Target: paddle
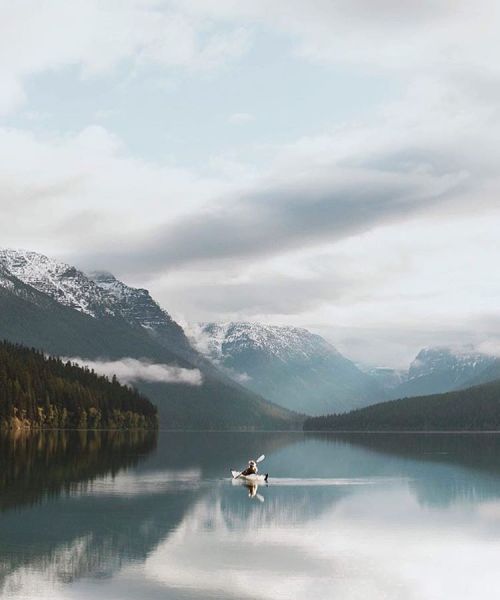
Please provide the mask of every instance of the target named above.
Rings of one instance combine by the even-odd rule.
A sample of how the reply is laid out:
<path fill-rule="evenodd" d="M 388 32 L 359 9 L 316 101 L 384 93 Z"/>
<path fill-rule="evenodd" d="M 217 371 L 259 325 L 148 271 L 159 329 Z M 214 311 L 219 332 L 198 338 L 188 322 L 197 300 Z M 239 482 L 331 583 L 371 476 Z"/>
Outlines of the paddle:
<path fill-rule="evenodd" d="M 258 463 L 262 462 L 265 458 L 265 455 L 262 455 L 254 462 Z M 242 470 L 239 474 L 234 477 L 234 479 L 235 479 L 241 476 L 243 472 Z"/>

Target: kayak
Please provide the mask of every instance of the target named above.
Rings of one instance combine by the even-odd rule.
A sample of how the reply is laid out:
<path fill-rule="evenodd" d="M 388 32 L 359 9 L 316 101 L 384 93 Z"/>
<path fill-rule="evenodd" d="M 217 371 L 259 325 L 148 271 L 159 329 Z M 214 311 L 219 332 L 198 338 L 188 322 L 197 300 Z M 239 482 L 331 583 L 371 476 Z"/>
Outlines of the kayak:
<path fill-rule="evenodd" d="M 236 480 L 244 482 L 257 484 L 258 483 L 266 483 L 268 479 L 268 474 L 260 474 L 242 475 L 238 476 L 240 472 L 239 471 L 231 470 L 233 480 Z"/>

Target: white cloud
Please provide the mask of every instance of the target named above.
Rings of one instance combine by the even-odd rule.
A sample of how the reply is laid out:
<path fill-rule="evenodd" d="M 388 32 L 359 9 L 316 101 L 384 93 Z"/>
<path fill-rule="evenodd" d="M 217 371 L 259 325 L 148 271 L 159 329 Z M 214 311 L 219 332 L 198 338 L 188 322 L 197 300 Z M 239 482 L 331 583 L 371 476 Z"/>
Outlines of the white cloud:
<path fill-rule="evenodd" d="M 59 136 L 40 136 L 10 128 L 0 128 L 0 200 L 3 218 L 0 224 L 2 244 L 20 247 L 32 247 L 44 252 L 70 255 L 81 253 L 82 249 L 91 246 L 113 245 L 114 237 L 120 234 L 127 236 L 146 230 L 158 222 L 158 218 L 166 220 L 191 211 L 215 194 L 221 194 L 231 186 L 230 182 L 199 176 L 190 170 L 164 164 L 160 165 L 127 155 L 119 138 L 100 126 L 92 125 L 73 135 Z M 84 228 L 85 238 L 79 235 Z"/>
<path fill-rule="evenodd" d="M 153 363 L 130 358 L 123 358 L 119 360 L 90 360 L 79 357 L 69 357 L 64 359 L 92 369 L 97 373 L 111 378 L 115 374 L 119 381 L 125 384 L 129 384 L 138 381 L 157 382 L 192 385 L 197 386 L 202 384 L 202 377 L 201 372 L 197 369 L 188 369 L 170 365 L 158 363 Z"/>
<path fill-rule="evenodd" d="M 23 0 L 13 3 L 2 3 L 0 10 L 0 83 L 6 94 L 0 101 L 0 109 L 7 113 L 23 100 L 22 87 L 28 76 L 67 67 L 77 67 L 83 77 L 93 77 L 106 74 L 126 61 L 138 66 L 157 64 L 164 67 L 200 70 L 213 69 L 239 57 L 247 51 L 250 41 L 249 31 L 243 26 L 221 28 L 205 17 L 196 17 L 184 13 L 178 4 L 153 0 L 114 0 L 104 3 L 94 0 L 74 0 L 70 4 L 61 0 L 41 4 L 32 0 Z"/>
<path fill-rule="evenodd" d="M 285 34 L 294 39 L 296 52 L 310 60 L 361 67 L 374 67 L 399 70 L 407 73 L 416 69 L 421 72 L 438 71 L 445 69 L 484 66 L 498 73 L 498 66 L 491 61 L 493 49 L 498 49 L 498 29 L 500 18 L 500 10 L 495 0 L 479 0 L 473 3 L 463 0 L 441 0 L 399 3 L 393 0 L 342 0 L 335 2 L 328 0 L 276 0 L 271 3 L 261 0 L 245 3 L 238 0 L 183 0 L 182 5 L 194 15 L 201 15 L 239 22 L 255 22 Z"/>

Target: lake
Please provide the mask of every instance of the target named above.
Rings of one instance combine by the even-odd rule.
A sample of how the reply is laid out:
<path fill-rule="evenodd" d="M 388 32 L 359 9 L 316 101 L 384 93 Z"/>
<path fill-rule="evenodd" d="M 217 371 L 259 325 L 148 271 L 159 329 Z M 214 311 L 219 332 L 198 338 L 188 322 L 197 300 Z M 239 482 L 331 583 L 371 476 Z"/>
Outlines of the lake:
<path fill-rule="evenodd" d="M 225 599 L 383 599 L 406 600 L 478 598 L 495 597 L 500 549 L 500 434 L 367 434 L 235 433 L 48 432 L 0 437 L 0 596 L 11 599 Z M 244 467 L 248 458 L 267 454 L 260 471 L 270 473 L 268 485 L 251 489 L 229 482 L 229 469 Z"/>

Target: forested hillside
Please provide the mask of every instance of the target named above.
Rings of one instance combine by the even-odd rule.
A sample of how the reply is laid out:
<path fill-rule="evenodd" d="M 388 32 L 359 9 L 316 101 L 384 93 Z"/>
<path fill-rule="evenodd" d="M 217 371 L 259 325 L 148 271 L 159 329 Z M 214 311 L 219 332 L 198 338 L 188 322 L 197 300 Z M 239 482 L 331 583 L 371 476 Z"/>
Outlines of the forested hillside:
<path fill-rule="evenodd" d="M 42 352 L 4 341 L 0 343 L 0 426 L 4 428 L 78 428 L 82 429 L 121 428 L 157 428 L 157 409 L 151 402 L 134 389 L 120 384 L 114 377 L 112 381 L 91 371 L 53 357 L 46 357 Z"/>
<path fill-rule="evenodd" d="M 500 430 L 500 381 L 495 381 L 490 383 L 473 387 L 463 390 L 439 394 L 394 400 L 377 404 L 361 409 L 342 414 L 336 414 L 306 419 L 304 430 L 315 431 L 327 430 L 348 431 L 375 431 L 379 430 L 390 431 L 475 431 Z"/>

